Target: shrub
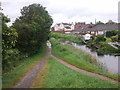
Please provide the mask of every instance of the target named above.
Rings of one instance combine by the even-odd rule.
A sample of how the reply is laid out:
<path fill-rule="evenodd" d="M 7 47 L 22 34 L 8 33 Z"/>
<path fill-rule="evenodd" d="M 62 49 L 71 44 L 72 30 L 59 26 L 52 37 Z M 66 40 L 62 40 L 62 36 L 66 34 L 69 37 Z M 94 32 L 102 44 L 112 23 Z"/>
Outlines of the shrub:
<path fill-rule="evenodd" d="M 114 36 L 118 34 L 118 30 L 110 30 L 112 31 L 107 31 L 106 33 L 106 37 L 109 37 Z"/>
<path fill-rule="evenodd" d="M 97 42 L 102 41 L 106 41 L 106 37 L 105 39 L 103 35 L 98 35 L 95 41 Z"/>
<path fill-rule="evenodd" d="M 51 31 L 50 37 L 53 37 L 57 39 L 62 39 L 70 41 L 76 43 L 81 44 L 82 43 L 81 40 L 82 37 L 80 35 L 79 37 L 74 35 L 69 35 L 60 33 L 52 32 Z"/>
<path fill-rule="evenodd" d="M 118 36 L 112 36 L 111 38 L 112 42 L 114 42 L 118 41 Z"/>
<path fill-rule="evenodd" d="M 17 65 L 18 65 L 19 61 L 19 54 L 20 52 L 16 49 L 9 49 L 4 52 L 6 53 L 3 53 L 3 58 L 2 65 L 3 69 L 2 67 L 3 71 L 4 72 L 5 72 L 9 71 Z"/>
<path fill-rule="evenodd" d="M 16 67 L 14 66 L 18 64 L 16 64 L 19 59 L 19 52 L 16 48 L 15 50 L 16 41 L 17 43 L 18 33 L 15 31 L 17 30 L 10 27 L 8 27 L 6 23 L 8 23 L 10 20 L 3 14 L 2 13 L 3 18 L 2 19 L 2 66 L 3 72 L 9 71 L 14 67 Z"/>

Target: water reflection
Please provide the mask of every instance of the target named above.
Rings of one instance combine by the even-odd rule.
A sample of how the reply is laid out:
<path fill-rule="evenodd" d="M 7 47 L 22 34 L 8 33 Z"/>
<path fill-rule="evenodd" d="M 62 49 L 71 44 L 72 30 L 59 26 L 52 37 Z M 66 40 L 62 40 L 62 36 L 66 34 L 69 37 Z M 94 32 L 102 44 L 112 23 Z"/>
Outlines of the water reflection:
<path fill-rule="evenodd" d="M 81 49 L 86 52 L 91 54 L 93 56 L 99 61 L 103 63 L 103 66 L 106 66 L 108 68 L 108 72 L 117 73 L 118 75 L 118 56 L 102 55 L 101 54 L 99 55 L 98 56 L 97 52 L 91 52 L 91 50 L 84 45 L 82 46 L 75 44 L 77 45 L 73 45 L 76 47 Z"/>
<path fill-rule="evenodd" d="M 101 63 L 101 68 L 103 68 L 104 72 L 108 72 L 107 71 L 111 73 L 119 74 L 120 74 L 120 73 L 118 73 L 118 57 L 120 56 L 103 55 L 100 54 L 100 55 L 95 51 L 86 47 L 86 45 L 79 45 L 75 43 L 71 43 L 71 46 L 72 45 L 77 48 L 79 48 L 84 51 L 90 54 L 94 57 L 95 57 L 97 61 Z M 70 44 L 70 43 L 69 41 L 65 41 L 64 44 Z M 107 66 L 107 70 L 106 68 Z"/>

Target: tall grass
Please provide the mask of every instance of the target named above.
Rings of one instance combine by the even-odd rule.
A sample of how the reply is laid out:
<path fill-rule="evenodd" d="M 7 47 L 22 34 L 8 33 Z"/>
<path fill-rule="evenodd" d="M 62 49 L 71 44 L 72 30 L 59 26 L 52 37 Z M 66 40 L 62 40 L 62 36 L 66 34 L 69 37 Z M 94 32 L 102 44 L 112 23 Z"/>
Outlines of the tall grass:
<path fill-rule="evenodd" d="M 2 81 L 2 87 L 5 88 L 12 88 L 23 76 L 37 64 L 45 55 L 46 51 L 46 47 L 44 47 L 39 54 L 37 54 L 32 57 L 27 58 L 23 61 L 25 62 L 19 63 L 21 64 L 16 67 L 11 71 L 5 74 L 3 74 Z"/>
<path fill-rule="evenodd" d="M 50 38 L 51 37 L 59 39 L 68 40 L 75 43 L 82 44 L 81 37 L 82 39 L 82 36 L 78 36 L 74 35 L 64 34 L 55 32 L 51 32 L 50 34 Z"/>
<path fill-rule="evenodd" d="M 46 69 L 46 73 L 43 74 L 44 76 L 42 84 L 40 82 L 39 86 L 35 87 L 38 88 L 116 88 L 119 86 L 116 84 L 114 84 L 105 80 L 100 79 L 95 77 L 84 74 L 81 73 L 67 67 L 59 62 L 52 58 L 51 57 L 48 61 L 48 65 Z"/>
<path fill-rule="evenodd" d="M 60 42 L 55 39 L 51 39 L 52 47 L 52 53 L 56 56 L 62 59 L 70 64 L 71 64 L 79 68 L 81 68 L 91 72 L 93 72 L 107 76 L 114 79 L 118 80 L 118 75 L 114 74 L 109 74 L 108 72 L 104 72 L 103 68 L 101 68 L 99 63 L 97 62 L 96 62 L 95 58 L 91 56 L 92 55 L 86 53 L 81 50 L 74 47 L 70 45 L 63 45 L 59 43 Z"/>

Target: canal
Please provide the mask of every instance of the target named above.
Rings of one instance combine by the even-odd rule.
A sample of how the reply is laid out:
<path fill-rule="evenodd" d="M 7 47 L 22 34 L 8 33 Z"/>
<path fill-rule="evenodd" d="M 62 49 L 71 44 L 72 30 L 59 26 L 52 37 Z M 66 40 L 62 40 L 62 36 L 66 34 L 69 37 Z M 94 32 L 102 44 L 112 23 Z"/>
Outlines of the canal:
<path fill-rule="evenodd" d="M 115 74 L 119 74 L 120 75 L 118 68 L 118 64 L 120 61 L 119 60 L 119 56 L 117 56 L 105 55 L 99 56 L 96 51 L 92 51 L 91 49 L 86 47 L 86 45 L 78 45 L 78 44 L 67 41 L 65 41 L 64 44 L 69 44 L 84 51 L 85 52 L 90 54 L 94 57 L 95 57 L 98 63 L 99 61 L 101 65 L 104 69 L 103 70 L 107 71 L 107 72 Z"/>

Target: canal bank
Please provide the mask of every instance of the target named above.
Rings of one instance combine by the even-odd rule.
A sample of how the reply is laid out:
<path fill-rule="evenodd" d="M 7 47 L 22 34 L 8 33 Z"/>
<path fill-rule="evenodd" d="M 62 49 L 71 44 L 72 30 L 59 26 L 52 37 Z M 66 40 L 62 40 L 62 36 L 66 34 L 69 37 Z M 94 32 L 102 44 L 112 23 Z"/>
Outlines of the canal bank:
<path fill-rule="evenodd" d="M 61 42 L 62 44 L 65 43 L 63 44 L 68 44 L 80 49 L 85 52 L 88 53 L 94 57 L 97 61 L 97 62 L 101 62 L 100 63 L 101 68 L 103 68 L 104 72 L 107 72 L 115 74 L 119 74 L 120 76 L 119 70 L 118 72 L 118 68 L 119 60 L 118 62 L 119 56 L 109 55 L 100 55 L 95 51 L 94 51 L 91 49 L 87 47 L 85 46 L 87 45 L 79 45 L 75 43 L 67 41 L 64 42 Z"/>
<path fill-rule="evenodd" d="M 69 42 L 70 41 L 63 42 L 65 41 L 61 42 L 61 40 L 58 40 L 54 38 L 53 38 L 50 40 L 52 44 L 52 54 L 56 56 L 69 63 L 70 64 L 71 64 L 77 67 L 88 71 L 91 72 L 97 73 L 108 77 L 112 78 L 116 80 L 118 80 L 118 75 L 113 73 L 109 73 L 106 71 L 108 70 L 103 67 L 101 69 L 100 64 L 101 63 L 98 63 L 96 59 L 90 54 L 85 52 L 84 51 L 73 46 L 73 43 Z M 67 44 L 65 43 L 67 42 Z"/>
<path fill-rule="evenodd" d="M 79 48 L 85 52 L 89 53 L 90 54 L 94 57 L 95 57 L 98 62 L 100 62 L 102 67 L 106 67 L 109 73 L 113 73 L 118 74 L 120 75 L 120 73 L 118 71 L 118 62 L 119 64 L 118 60 L 119 56 L 107 55 L 100 55 L 102 56 L 98 55 L 96 51 L 92 51 L 92 50 L 86 47 L 86 45 L 79 45 L 75 43 L 73 43 L 73 46 L 77 48 Z"/>

